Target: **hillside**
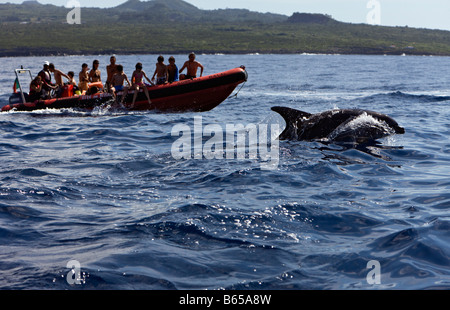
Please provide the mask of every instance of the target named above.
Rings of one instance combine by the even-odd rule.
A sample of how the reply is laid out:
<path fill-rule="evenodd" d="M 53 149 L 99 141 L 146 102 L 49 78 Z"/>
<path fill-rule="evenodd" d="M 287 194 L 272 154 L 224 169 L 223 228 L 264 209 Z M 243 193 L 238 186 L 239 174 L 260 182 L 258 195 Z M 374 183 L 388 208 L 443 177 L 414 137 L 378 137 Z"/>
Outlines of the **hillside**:
<path fill-rule="evenodd" d="M 308 53 L 377 54 L 450 55 L 450 31 L 419 29 L 404 27 L 386 27 L 344 23 L 335 20 L 330 16 L 319 14 L 296 13 L 289 17 L 284 15 L 254 12 L 242 9 L 210 10 L 202 10 L 182 0 L 158 0 L 148 1 L 130 0 L 116 7 L 107 9 L 93 8 L 81 8 L 81 25 L 68 25 L 65 18 L 71 9 L 50 5 L 44 5 L 34 1 L 27 1 L 20 5 L 10 4 L 0 4 L 0 56 L 51 55 L 76 54 L 185 53 L 192 51 L 200 53 Z"/>
<path fill-rule="evenodd" d="M 137 24 L 143 22 L 194 22 L 194 23 L 211 21 L 220 22 L 225 22 L 235 21 L 242 22 L 255 21 L 264 23 L 285 21 L 288 17 L 283 15 L 258 13 L 243 9 L 211 10 L 201 10 L 194 6 L 182 0 L 155 0 L 150 1 L 130 0 L 116 7 L 104 9 L 94 8 L 81 8 L 81 20 L 82 24 L 114 23 L 124 23 Z M 21 4 L 0 4 L 0 24 L 9 23 L 13 22 L 20 23 L 65 23 L 67 14 L 72 9 L 53 5 L 45 5 L 41 4 L 37 1 L 25 1 Z"/>

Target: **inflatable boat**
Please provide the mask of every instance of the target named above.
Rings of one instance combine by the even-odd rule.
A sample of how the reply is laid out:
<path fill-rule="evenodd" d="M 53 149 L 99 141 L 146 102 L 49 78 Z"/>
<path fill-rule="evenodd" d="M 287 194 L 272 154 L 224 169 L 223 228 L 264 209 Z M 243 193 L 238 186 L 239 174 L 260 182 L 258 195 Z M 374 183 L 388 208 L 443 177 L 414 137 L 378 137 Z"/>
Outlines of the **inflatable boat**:
<path fill-rule="evenodd" d="M 124 107 L 130 110 L 154 110 L 164 112 L 201 112 L 208 111 L 216 107 L 228 98 L 238 85 L 246 81 L 248 76 L 244 66 L 218 73 L 197 78 L 184 80 L 161 85 L 147 85 L 148 92 L 152 103 L 150 105 L 143 90 L 139 91 L 134 106 L 132 103 L 134 92 L 133 90 L 128 91 L 126 98 L 122 99 L 123 92 L 117 92 L 117 102 L 122 101 Z M 31 71 L 27 69 L 15 69 L 16 76 L 16 80 L 14 88 L 15 93 L 9 98 L 9 104 L 2 107 L 1 112 L 14 111 L 30 111 L 42 109 L 52 109 L 73 108 L 87 110 L 91 110 L 98 106 L 110 102 L 114 102 L 114 98 L 112 94 L 107 92 L 103 92 L 81 95 L 75 95 L 74 91 L 72 86 L 65 86 L 60 97 L 58 98 L 36 100 L 29 103 L 28 94 L 24 92 L 20 84 L 19 78 L 21 74 L 31 75 Z M 16 83 L 18 91 L 16 92 Z"/>

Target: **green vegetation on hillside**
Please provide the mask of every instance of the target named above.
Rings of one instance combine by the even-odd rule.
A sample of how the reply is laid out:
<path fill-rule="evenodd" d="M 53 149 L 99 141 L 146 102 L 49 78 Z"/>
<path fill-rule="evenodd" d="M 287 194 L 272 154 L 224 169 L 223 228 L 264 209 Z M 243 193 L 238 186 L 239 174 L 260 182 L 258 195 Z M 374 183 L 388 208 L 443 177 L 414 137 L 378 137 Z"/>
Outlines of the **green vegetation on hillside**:
<path fill-rule="evenodd" d="M 370 54 L 387 54 L 450 55 L 450 31 L 419 29 L 404 27 L 387 27 L 342 23 L 322 14 L 301 14 L 297 13 L 290 17 L 274 14 L 265 14 L 241 10 L 225 10 L 203 11 L 181 0 L 156 0 L 145 2 L 131 0 L 117 7 L 109 9 L 81 8 L 82 25 L 70 25 L 66 23 L 66 16 L 70 9 L 62 7 L 29 2 L 20 5 L 0 4 L 0 22 L 2 29 L 0 36 L 0 56 L 67 54 L 154 53 L 186 53 L 194 50 L 200 53 L 311 53 Z"/>

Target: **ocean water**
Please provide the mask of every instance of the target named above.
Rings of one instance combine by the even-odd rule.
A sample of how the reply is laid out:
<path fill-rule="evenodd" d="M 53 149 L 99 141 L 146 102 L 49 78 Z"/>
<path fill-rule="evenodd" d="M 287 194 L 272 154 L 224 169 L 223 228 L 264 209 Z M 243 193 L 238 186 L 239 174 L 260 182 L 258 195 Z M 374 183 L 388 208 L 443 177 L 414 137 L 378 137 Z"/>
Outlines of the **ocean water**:
<path fill-rule="evenodd" d="M 88 289 L 201 290 L 229 289 L 248 290 L 349 289 L 450 289 L 450 57 L 309 55 L 198 55 L 197 59 L 205 66 L 205 75 L 245 65 L 250 78 L 240 91 L 213 110 L 203 113 L 164 114 L 152 112 L 124 112 L 105 107 L 93 111 L 63 110 L 0 113 L 0 289 Z M 407 132 L 403 135 L 394 135 L 380 140 L 380 145 L 364 149 L 301 141 L 278 141 L 278 160 L 268 170 L 262 158 L 207 158 L 194 152 L 191 159 L 175 159 L 172 148 L 180 136 L 171 134 L 176 126 L 192 128 L 193 135 L 200 116 L 202 129 L 209 125 L 224 129 L 227 124 L 285 125 L 281 117 L 271 110 L 271 106 L 285 106 L 315 113 L 335 108 L 364 108 L 391 115 Z M 62 70 L 79 72 L 82 63 L 99 59 L 103 77 L 110 57 L 106 56 L 0 58 L 0 103 L 7 103 L 14 79 L 13 70 L 23 65 L 37 73 L 46 59 Z M 136 62 L 141 61 L 148 76 L 153 74 L 157 55 L 116 56 L 130 76 Z M 188 55 L 175 55 L 179 67 Z M 72 266 L 78 277 L 72 278 Z"/>

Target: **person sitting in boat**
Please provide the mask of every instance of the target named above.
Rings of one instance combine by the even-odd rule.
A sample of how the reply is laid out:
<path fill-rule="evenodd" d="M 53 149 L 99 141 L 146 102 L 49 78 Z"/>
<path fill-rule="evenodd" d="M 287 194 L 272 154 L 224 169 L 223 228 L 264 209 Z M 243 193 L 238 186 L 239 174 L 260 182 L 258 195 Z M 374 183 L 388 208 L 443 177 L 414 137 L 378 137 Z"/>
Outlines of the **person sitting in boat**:
<path fill-rule="evenodd" d="M 171 83 L 177 81 L 179 81 L 179 74 L 177 65 L 175 63 L 175 59 L 172 55 L 169 59 L 169 65 L 167 66 L 168 72 L 168 82 Z"/>
<path fill-rule="evenodd" d="M 201 77 L 203 73 L 204 69 L 203 65 L 197 61 L 195 60 L 196 56 L 193 52 L 189 54 L 189 60 L 185 62 L 182 68 L 180 69 L 179 73 L 180 73 L 186 68 L 187 70 L 187 74 L 180 75 L 180 80 L 187 79 L 193 79 L 197 77 L 197 72 L 199 67 L 201 69 L 200 76 Z"/>
<path fill-rule="evenodd" d="M 116 93 L 122 91 L 123 91 L 122 102 L 126 96 L 128 92 L 128 88 L 132 85 L 131 84 L 127 76 L 123 71 L 123 66 L 118 64 L 117 69 L 117 73 L 115 73 L 111 79 L 110 83 L 111 83 L 110 91 L 113 95 L 115 99 L 116 97 Z M 128 86 L 124 86 L 124 85 L 125 80 L 127 82 Z"/>
<path fill-rule="evenodd" d="M 70 85 L 74 86 L 73 87 L 73 90 L 75 93 L 80 90 L 79 89 L 78 86 L 74 77 L 74 73 L 73 71 L 69 71 L 67 75 L 69 76 L 69 81 L 65 84 Z"/>
<path fill-rule="evenodd" d="M 101 84 L 101 73 L 99 69 L 99 62 L 98 60 L 94 60 L 93 63 L 93 67 L 89 73 L 89 82 L 93 83 L 97 83 L 100 82 Z M 103 87 L 99 87 L 99 89 L 101 88 Z M 98 85 L 100 84 L 95 84 Z"/>
<path fill-rule="evenodd" d="M 53 73 L 54 75 L 55 81 L 57 88 L 56 93 L 56 97 L 60 97 L 64 87 L 63 77 L 64 77 L 69 80 L 70 79 L 68 75 L 57 69 L 55 67 L 53 63 L 50 63 L 49 66 L 49 71 Z"/>
<path fill-rule="evenodd" d="M 57 88 L 57 86 L 51 82 L 51 72 L 49 71 L 49 67 L 50 63 L 48 61 L 44 62 L 43 68 L 38 74 L 38 76 L 40 76 L 43 83 L 43 92 L 44 98 L 51 98 L 51 94 L 50 96 L 51 91 Z"/>
<path fill-rule="evenodd" d="M 35 101 L 43 98 L 43 87 L 44 83 L 42 80 L 41 76 L 37 75 L 30 84 L 29 99 L 30 102 L 34 102 Z"/>
<path fill-rule="evenodd" d="M 146 74 L 142 69 L 143 68 L 142 63 L 137 63 L 135 67 L 137 69 L 133 72 L 132 77 L 132 88 L 135 90 L 132 103 L 131 108 L 133 108 L 138 94 L 141 88 L 145 90 L 144 91 L 148 100 L 148 103 L 151 104 L 151 102 L 147 87 L 143 80 L 145 77 L 150 84 L 154 85 L 150 79 L 148 78 Z"/>
<path fill-rule="evenodd" d="M 66 83 L 69 85 L 73 85 L 75 89 L 76 88 L 78 87 L 78 86 L 74 78 L 74 73 L 73 71 L 69 71 L 67 75 L 69 76 L 69 81 Z"/>
<path fill-rule="evenodd" d="M 156 83 L 157 85 L 161 85 L 167 83 L 168 75 L 168 70 L 167 66 L 164 62 L 164 58 L 163 56 L 159 56 L 157 59 L 156 68 L 154 74 L 152 78 L 152 81 L 154 81 L 156 75 Z"/>
<path fill-rule="evenodd" d="M 78 86 L 81 93 L 84 94 L 89 88 L 89 75 L 88 71 L 89 69 L 87 64 L 85 63 L 83 64 L 82 65 L 82 69 L 80 73 L 79 74 L 79 82 Z"/>
<path fill-rule="evenodd" d="M 97 86 L 94 86 L 90 87 L 86 93 L 86 95 L 94 95 L 100 92 L 99 88 Z"/>

